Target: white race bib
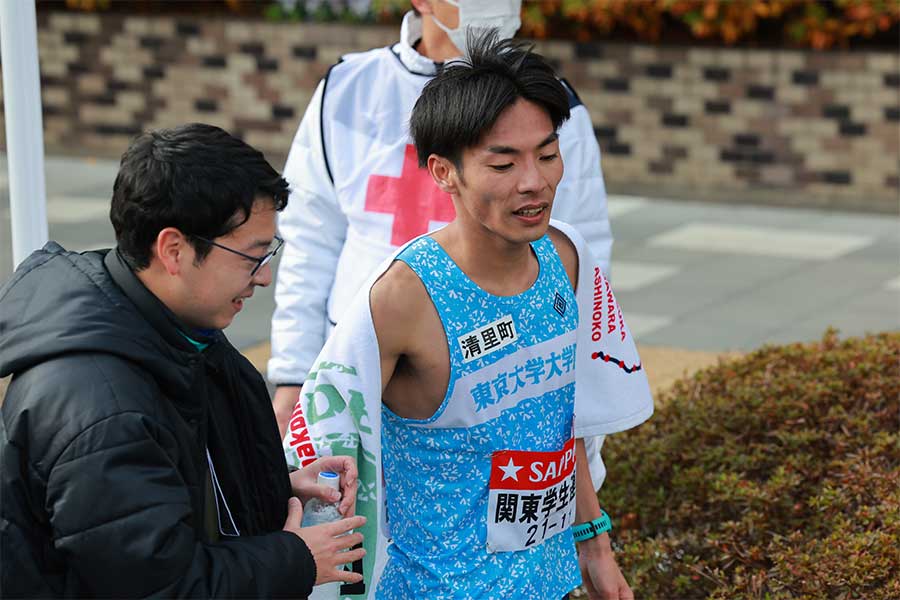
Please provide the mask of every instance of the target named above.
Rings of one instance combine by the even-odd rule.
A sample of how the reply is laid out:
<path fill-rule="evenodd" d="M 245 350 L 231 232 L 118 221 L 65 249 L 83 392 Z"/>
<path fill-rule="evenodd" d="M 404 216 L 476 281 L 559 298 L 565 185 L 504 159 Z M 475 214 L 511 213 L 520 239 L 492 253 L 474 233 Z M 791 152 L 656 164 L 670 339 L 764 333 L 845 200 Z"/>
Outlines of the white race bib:
<path fill-rule="evenodd" d="M 572 437 L 559 451 L 537 452 L 506 450 L 493 452 L 492 459 L 487 520 L 487 552 L 519 551 L 541 544 L 546 540 L 570 528 L 575 517 L 575 441 Z"/>

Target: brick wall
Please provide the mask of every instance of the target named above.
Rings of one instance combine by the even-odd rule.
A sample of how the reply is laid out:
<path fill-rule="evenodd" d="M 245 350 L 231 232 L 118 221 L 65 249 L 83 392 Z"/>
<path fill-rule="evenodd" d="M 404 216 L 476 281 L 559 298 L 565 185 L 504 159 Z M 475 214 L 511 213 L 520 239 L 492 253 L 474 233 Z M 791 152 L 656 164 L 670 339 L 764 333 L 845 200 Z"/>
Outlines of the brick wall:
<path fill-rule="evenodd" d="M 604 170 L 611 187 L 619 183 L 659 190 L 674 188 L 677 196 L 692 191 L 701 195 L 767 198 L 782 202 L 880 206 L 896 213 L 900 192 L 900 55 L 888 53 L 781 51 L 606 45 L 596 44 L 554 45 L 552 50 L 592 114 L 603 153 Z"/>
<path fill-rule="evenodd" d="M 603 154 L 603 168 L 610 190 L 688 197 L 867 207 L 896 212 L 900 187 L 900 57 L 897 53 L 742 50 L 548 41 L 537 45 L 574 87 L 591 113 Z M 39 14 L 39 44 L 47 151 L 119 156 L 133 135 L 143 130 L 193 121 L 214 123 L 244 137 L 280 166 L 317 81 L 342 53 L 393 43 L 397 34 L 396 28 L 272 23 L 242 20 L 43 13 Z"/>

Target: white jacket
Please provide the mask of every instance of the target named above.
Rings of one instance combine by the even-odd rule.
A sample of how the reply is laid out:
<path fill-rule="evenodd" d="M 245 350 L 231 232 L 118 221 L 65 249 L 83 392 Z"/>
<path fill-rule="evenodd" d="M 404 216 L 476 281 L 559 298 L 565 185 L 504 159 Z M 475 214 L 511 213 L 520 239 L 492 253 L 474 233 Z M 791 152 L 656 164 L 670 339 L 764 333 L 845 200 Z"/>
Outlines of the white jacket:
<path fill-rule="evenodd" d="M 293 189 L 288 205 L 279 218 L 279 230 L 286 243 L 277 276 L 268 378 L 274 384 L 302 384 L 333 325 L 341 318 L 355 294 L 380 263 L 404 243 L 453 219 L 443 203 L 418 207 L 418 219 L 396 222 L 389 206 L 394 199 L 378 195 L 397 184 L 412 146 L 407 127 L 413 105 L 435 70 L 435 64 L 415 51 L 411 45 L 421 37 L 421 20 L 409 12 L 404 20 L 399 44 L 345 56 L 319 84 L 295 136 L 283 173 Z M 560 146 L 565 168 L 552 211 L 553 218 L 575 225 L 608 275 L 612 241 L 598 147 L 588 111 L 571 91 L 571 117 L 560 130 Z M 439 191 L 423 170 L 412 180 L 403 178 L 401 198 L 420 198 Z"/>

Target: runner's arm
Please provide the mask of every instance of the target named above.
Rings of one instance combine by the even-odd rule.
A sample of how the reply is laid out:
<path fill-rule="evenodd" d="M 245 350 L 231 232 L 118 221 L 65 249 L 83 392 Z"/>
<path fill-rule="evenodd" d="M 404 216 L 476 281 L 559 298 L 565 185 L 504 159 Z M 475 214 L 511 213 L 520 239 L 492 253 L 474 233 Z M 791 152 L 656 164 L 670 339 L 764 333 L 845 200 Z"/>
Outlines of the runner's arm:
<path fill-rule="evenodd" d="M 608 532 L 578 543 L 579 564 L 584 585 L 590 599 L 609 599 L 620 600 L 633 599 L 633 595 L 615 560 Z M 589 522 L 601 516 L 600 507 L 588 467 L 588 461 L 583 439 L 576 439 L 576 524 Z"/>
<path fill-rule="evenodd" d="M 421 287 L 417 277 L 407 265 L 398 261 L 393 264 L 373 286 L 370 293 L 370 306 L 380 355 L 383 393 L 390 383 L 401 357 L 409 352 L 411 341 L 411 332 L 415 330 L 416 316 L 418 312 L 416 286 Z"/>

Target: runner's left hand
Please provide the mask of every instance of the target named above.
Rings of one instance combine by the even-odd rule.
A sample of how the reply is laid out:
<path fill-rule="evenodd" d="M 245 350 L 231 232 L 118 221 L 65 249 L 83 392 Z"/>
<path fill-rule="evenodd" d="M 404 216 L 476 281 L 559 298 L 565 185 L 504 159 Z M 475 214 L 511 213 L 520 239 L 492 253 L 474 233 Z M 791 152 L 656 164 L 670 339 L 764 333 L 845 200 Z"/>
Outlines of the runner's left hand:
<path fill-rule="evenodd" d="M 579 564 L 585 589 L 590 600 L 633 600 L 634 596 L 628 584 L 615 561 L 615 557 L 610 545 L 608 533 L 605 533 L 594 538 L 578 543 Z"/>

